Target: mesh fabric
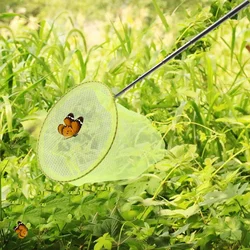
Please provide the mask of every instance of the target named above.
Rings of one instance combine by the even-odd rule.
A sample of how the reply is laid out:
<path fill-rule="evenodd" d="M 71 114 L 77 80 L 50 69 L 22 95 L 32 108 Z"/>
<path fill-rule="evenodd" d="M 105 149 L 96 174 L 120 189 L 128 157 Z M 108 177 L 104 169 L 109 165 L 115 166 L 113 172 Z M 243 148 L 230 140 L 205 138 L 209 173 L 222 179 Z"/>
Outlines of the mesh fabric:
<path fill-rule="evenodd" d="M 114 140 L 117 127 L 117 111 L 113 96 L 108 87 L 103 84 L 96 82 L 88 82 L 74 88 L 65 95 L 56 103 L 47 116 L 41 131 L 38 146 L 38 161 L 43 172 L 52 179 L 59 181 L 71 181 L 79 178 L 85 175 L 94 169 L 103 159 L 108 152 Z M 73 113 L 76 118 L 80 116 L 84 116 L 84 121 L 80 131 L 76 137 L 66 139 L 57 131 L 58 125 L 63 123 L 64 118 L 70 113 Z"/>
<path fill-rule="evenodd" d="M 113 145 L 103 161 L 91 172 L 87 175 L 70 183 L 77 186 L 87 183 L 90 183 L 108 181 L 112 181 L 136 178 L 149 168 L 150 166 L 163 158 L 165 153 L 165 146 L 162 138 L 160 134 L 151 124 L 149 120 L 140 114 L 128 110 L 117 103 L 118 117 L 118 127 L 116 136 Z"/>

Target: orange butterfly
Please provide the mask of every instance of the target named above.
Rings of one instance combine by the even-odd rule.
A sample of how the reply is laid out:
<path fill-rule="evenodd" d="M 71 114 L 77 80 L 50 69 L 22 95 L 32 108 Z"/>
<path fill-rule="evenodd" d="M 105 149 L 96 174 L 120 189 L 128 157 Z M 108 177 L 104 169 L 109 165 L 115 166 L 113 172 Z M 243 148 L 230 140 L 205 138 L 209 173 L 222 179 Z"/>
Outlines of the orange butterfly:
<path fill-rule="evenodd" d="M 64 124 L 60 124 L 58 127 L 58 132 L 64 136 L 66 138 L 70 138 L 77 135 L 80 130 L 83 123 L 84 119 L 82 116 L 77 118 L 78 119 L 74 119 L 74 117 L 73 113 L 71 113 L 67 115 L 64 120 L 65 126 Z"/>
<path fill-rule="evenodd" d="M 20 239 L 21 239 L 25 238 L 28 234 L 28 228 L 20 221 L 18 221 L 18 225 L 17 226 L 13 228 L 17 234 Z"/>

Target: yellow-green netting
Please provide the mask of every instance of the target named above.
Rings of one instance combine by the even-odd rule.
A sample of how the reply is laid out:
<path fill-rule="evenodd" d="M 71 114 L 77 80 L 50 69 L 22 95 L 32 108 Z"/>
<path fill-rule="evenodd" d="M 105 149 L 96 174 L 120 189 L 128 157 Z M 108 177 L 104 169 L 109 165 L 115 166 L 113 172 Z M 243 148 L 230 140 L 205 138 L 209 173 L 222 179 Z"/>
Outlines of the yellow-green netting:
<path fill-rule="evenodd" d="M 40 167 L 47 176 L 58 181 L 67 181 L 75 185 L 80 185 L 87 183 L 110 181 L 135 178 L 144 172 L 151 165 L 160 160 L 164 157 L 164 144 L 160 134 L 151 124 L 149 120 L 140 114 L 130 111 L 120 105 L 115 103 L 114 98 L 108 87 L 101 83 L 95 82 L 89 82 L 78 86 L 62 97 L 54 106 L 49 113 L 42 127 L 38 145 L 38 156 Z M 58 131 L 58 125 L 63 123 L 66 116 L 73 120 L 82 116 L 84 120 L 79 132 L 74 136 L 67 138 Z"/>
<path fill-rule="evenodd" d="M 74 88 L 61 98 L 54 106 L 49 113 L 42 127 L 39 139 L 38 148 L 38 158 L 42 171 L 49 177 L 55 180 L 62 181 L 71 181 L 80 178 L 98 165 L 108 152 L 113 142 L 116 133 L 117 125 L 117 111 L 113 96 L 108 87 L 103 84 L 96 82 L 88 82 Z M 84 120 L 83 124 L 77 136 L 70 138 L 66 138 L 58 132 L 58 125 L 63 123 L 64 118 L 70 113 L 73 113 L 75 117 L 83 116 Z"/>
<path fill-rule="evenodd" d="M 87 175 L 79 179 L 72 182 L 71 183 L 77 186 L 87 183 L 101 182 L 106 181 L 111 181 L 135 178 L 142 174 L 150 166 L 163 158 L 165 152 L 163 139 L 154 127 L 152 127 L 151 122 L 143 116 L 137 113 L 128 110 L 117 103 L 118 117 L 118 128 L 114 143 L 103 161 L 91 172 Z"/>

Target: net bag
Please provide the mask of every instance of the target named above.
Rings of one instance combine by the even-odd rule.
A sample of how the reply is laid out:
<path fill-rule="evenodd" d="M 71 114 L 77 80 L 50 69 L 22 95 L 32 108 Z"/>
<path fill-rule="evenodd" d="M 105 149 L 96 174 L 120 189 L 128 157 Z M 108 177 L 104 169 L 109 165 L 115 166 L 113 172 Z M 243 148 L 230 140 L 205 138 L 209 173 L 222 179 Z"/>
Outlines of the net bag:
<path fill-rule="evenodd" d="M 89 183 L 127 179 L 138 177 L 141 174 L 151 165 L 160 160 L 164 157 L 164 144 L 160 134 L 154 129 L 149 121 L 144 116 L 128 110 L 122 106 L 116 103 L 112 93 L 106 85 L 98 82 L 89 82 L 77 86 L 62 97 L 49 112 L 42 127 L 38 144 L 38 161 L 41 168 L 45 175 L 56 181 L 69 182 L 75 185 L 81 185 L 85 183 Z M 67 134 L 68 130 L 71 135 Z"/>

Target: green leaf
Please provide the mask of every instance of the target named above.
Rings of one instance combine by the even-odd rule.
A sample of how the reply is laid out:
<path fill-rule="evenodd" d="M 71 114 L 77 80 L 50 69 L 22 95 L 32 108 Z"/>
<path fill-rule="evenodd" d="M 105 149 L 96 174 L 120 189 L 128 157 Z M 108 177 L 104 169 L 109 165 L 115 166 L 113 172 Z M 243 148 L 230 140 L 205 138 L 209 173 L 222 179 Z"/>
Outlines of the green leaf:
<path fill-rule="evenodd" d="M 177 230 L 177 231 L 171 234 L 172 237 L 176 237 L 181 234 L 185 232 L 187 232 L 185 231 L 189 228 L 190 224 L 187 224 L 185 225 Z"/>
<path fill-rule="evenodd" d="M 231 243 L 234 242 L 240 241 L 242 237 L 241 223 L 238 217 L 226 217 L 224 221 L 222 220 L 221 219 L 220 223 L 217 228 L 219 230 L 221 239 Z"/>
<path fill-rule="evenodd" d="M 165 17 L 163 13 L 159 7 L 156 0 L 152 0 L 152 2 L 154 6 L 156 11 L 162 22 L 164 27 L 165 27 L 166 32 L 170 31 L 169 30 L 169 26 Z"/>
<path fill-rule="evenodd" d="M 134 196 L 141 195 L 144 191 L 145 193 L 145 190 L 148 186 L 148 181 L 144 180 L 140 181 L 137 182 L 133 183 L 132 183 L 126 186 L 126 188 L 124 190 L 124 197 L 127 198 Z"/>
<path fill-rule="evenodd" d="M 12 222 L 12 220 L 7 218 L 5 218 L 1 221 L 0 222 L 0 230 L 2 230 L 8 228 L 9 226 Z"/>
<path fill-rule="evenodd" d="M 184 217 L 184 218 L 188 218 L 193 215 L 199 212 L 199 206 L 195 204 L 193 205 L 188 208 L 184 210 L 185 209 L 174 209 L 176 210 L 164 209 L 160 210 L 160 215 L 163 216 L 178 216 L 180 215 Z"/>
<path fill-rule="evenodd" d="M 98 243 L 96 244 L 95 245 L 94 250 L 98 250 L 103 248 L 101 247 L 104 247 L 106 249 L 110 250 L 112 247 L 112 242 L 114 241 L 113 238 L 110 237 L 108 233 L 105 233 L 104 235 L 96 240 L 94 241 Z"/>
<path fill-rule="evenodd" d="M 0 13 L 0 19 L 9 19 L 17 16 L 25 18 L 25 16 L 21 14 L 15 13 Z"/>
<path fill-rule="evenodd" d="M 172 164 L 175 162 L 180 164 L 181 163 L 189 162 L 196 158 L 198 156 L 196 152 L 198 146 L 189 144 L 183 144 L 185 145 L 180 145 L 176 146 L 173 148 L 169 150 L 169 152 L 168 156 L 172 162 Z"/>

